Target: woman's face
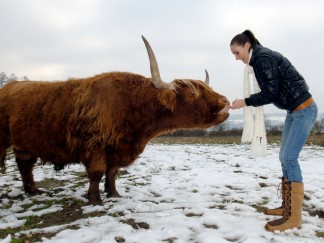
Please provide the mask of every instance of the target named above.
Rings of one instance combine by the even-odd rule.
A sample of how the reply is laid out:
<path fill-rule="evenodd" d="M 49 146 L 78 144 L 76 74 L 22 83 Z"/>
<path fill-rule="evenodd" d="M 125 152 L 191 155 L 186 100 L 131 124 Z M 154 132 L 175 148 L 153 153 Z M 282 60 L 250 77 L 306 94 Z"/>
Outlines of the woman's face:
<path fill-rule="evenodd" d="M 236 60 L 240 60 L 245 64 L 247 64 L 249 60 L 249 50 L 251 46 L 252 45 L 248 42 L 246 42 L 243 46 L 236 43 L 230 46 L 232 52 L 235 56 Z"/>

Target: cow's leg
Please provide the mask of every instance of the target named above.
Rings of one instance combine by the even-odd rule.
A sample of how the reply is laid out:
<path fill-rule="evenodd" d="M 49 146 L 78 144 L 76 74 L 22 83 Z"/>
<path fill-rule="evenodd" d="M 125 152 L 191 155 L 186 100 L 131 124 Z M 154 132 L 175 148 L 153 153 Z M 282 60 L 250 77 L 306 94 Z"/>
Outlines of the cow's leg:
<path fill-rule="evenodd" d="M 90 181 L 90 185 L 88 191 L 88 196 L 89 204 L 95 205 L 99 205 L 103 203 L 100 197 L 99 184 L 105 172 L 106 168 L 106 163 L 104 158 L 102 158 L 95 160 L 91 160 L 90 162 L 86 164 L 87 169 L 88 177 Z"/>
<path fill-rule="evenodd" d="M 7 149 L 10 145 L 9 143 L 7 134 L 1 129 L 0 130 L 0 172 L 4 172 L 6 171 L 5 162 Z"/>
<path fill-rule="evenodd" d="M 27 194 L 32 195 L 38 194 L 42 192 L 36 187 L 34 180 L 32 171 L 35 163 L 37 162 L 37 158 L 35 157 L 30 157 L 28 158 L 24 156 L 22 158 L 16 155 L 16 160 L 22 179 L 24 190 Z"/>
<path fill-rule="evenodd" d="M 4 148 L 0 147 L 0 172 L 5 172 L 6 167 L 5 166 L 6 150 L 6 148 Z"/>
<path fill-rule="evenodd" d="M 116 189 L 115 181 L 116 175 L 119 169 L 119 167 L 108 167 L 106 171 L 105 186 L 105 192 L 107 192 L 107 197 L 120 197 L 120 196 Z"/>

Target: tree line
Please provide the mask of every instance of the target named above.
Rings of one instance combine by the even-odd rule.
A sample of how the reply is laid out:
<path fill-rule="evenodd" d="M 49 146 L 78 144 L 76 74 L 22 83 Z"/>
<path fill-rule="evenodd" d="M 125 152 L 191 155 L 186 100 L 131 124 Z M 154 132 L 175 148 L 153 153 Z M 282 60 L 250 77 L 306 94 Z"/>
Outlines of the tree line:
<path fill-rule="evenodd" d="M 16 80 L 20 80 L 27 81 L 29 80 L 27 76 L 23 76 L 22 78 L 18 78 L 13 72 L 11 75 L 7 76 L 8 75 L 4 72 L 1 72 L 0 75 L 0 87 L 11 81 Z"/>

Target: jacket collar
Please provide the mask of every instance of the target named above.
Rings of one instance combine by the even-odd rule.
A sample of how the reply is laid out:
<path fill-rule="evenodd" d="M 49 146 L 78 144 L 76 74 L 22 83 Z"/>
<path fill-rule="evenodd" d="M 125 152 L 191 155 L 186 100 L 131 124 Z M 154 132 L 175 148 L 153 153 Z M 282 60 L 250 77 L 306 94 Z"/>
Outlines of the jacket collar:
<path fill-rule="evenodd" d="M 253 52 L 249 62 L 249 65 L 253 67 L 255 57 L 259 52 L 262 48 L 262 46 L 261 46 L 257 44 L 256 44 L 253 49 Z"/>

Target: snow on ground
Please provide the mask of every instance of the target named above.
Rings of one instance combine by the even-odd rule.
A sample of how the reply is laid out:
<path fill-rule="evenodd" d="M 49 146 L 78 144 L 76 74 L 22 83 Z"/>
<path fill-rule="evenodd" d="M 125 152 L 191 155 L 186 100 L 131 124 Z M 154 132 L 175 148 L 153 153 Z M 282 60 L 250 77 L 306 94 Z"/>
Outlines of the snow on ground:
<path fill-rule="evenodd" d="M 268 155 L 264 158 L 253 158 L 249 156 L 249 145 L 164 145 L 150 144 L 136 162 L 131 166 L 126 168 L 117 182 L 117 189 L 123 198 L 108 199 L 102 192 L 103 206 L 83 206 L 80 215 L 96 211 L 103 211 L 104 215 L 78 219 L 66 225 L 34 228 L 30 233 L 57 232 L 50 237 L 42 237 L 42 242 L 136 242 L 140 243 L 169 242 L 197 242 L 201 243 L 246 242 L 324 242 L 323 238 L 316 237 L 316 233 L 324 231 L 323 213 L 324 209 L 324 149 L 316 146 L 306 146 L 299 157 L 303 172 L 305 187 L 305 197 L 302 228 L 279 233 L 268 232 L 263 228 L 267 221 L 276 218 L 272 216 L 267 216 L 257 210 L 258 207 L 275 206 L 280 205 L 277 190 L 280 174 L 280 165 L 277 158 L 279 150 L 277 145 L 268 146 Z M 0 230 L 19 227 L 25 224 L 25 216 L 45 215 L 54 211 L 60 212 L 62 205 L 56 204 L 46 208 L 42 202 L 36 205 L 31 201 L 34 197 L 26 197 L 21 189 L 22 184 L 13 159 L 7 162 L 8 169 L 6 175 L 0 175 L 0 203 L 2 203 L 0 214 Z M 54 171 L 52 165 L 37 165 L 34 170 L 35 180 L 40 182 L 45 179 L 56 180 L 63 180 L 62 184 L 53 188 L 52 195 L 43 194 L 35 197 L 45 202 L 54 198 L 72 197 L 84 202 L 88 184 L 75 183 L 76 173 L 84 172 L 84 167 L 80 165 L 72 165 L 59 172 Z M 0 242 L 10 242 L 10 238 L 19 238 L 19 234 L 27 234 L 23 231 L 14 235 L 9 235 Z M 314 215 L 315 210 L 322 213 L 321 217 Z M 102 181 L 100 186 L 102 190 L 104 186 Z M 8 198 L 14 198 L 13 204 Z"/>

